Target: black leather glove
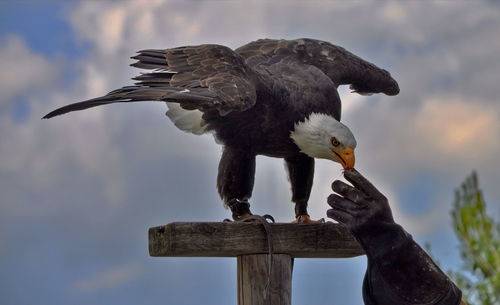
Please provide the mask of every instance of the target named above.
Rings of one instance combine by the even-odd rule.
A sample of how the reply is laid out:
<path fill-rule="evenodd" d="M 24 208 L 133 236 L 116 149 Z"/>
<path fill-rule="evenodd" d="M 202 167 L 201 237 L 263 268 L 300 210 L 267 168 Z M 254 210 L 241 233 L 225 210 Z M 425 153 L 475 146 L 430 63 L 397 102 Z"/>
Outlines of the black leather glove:
<path fill-rule="evenodd" d="M 390 305 L 405 305 L 426 304 L 459 305 L 461 296 L 461 292 L 439 268 L 425 252 L 413 240 L 411 236 L 399 225 L 395 223 L 386 197 L 377 190 L 370 182 L 354 169 L 348 169 L 344 171 L 344 176 L 353 186 L 338 180 L 333 182 L 332 188 L 337 194 L 331 194 L 328 198 L 328 204 L 333 208 L 327 211 L 328 216 L 345 225 L 362 246 L 368 258 L 368 266 L 363 285 L 363 297 L 366 305 Z"/>

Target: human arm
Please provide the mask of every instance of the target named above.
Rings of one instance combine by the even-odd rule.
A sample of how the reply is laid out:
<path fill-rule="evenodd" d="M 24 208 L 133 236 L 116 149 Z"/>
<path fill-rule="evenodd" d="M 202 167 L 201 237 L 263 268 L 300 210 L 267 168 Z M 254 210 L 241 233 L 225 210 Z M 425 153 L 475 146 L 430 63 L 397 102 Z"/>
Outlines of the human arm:
<path fill-rule="evenodd" d="M 363 284 L 363 297 L 366 305 L 384 305 L 388 304 L 409 305 L 423 304 L 432 305 L 460 305 L 461 292 L 454 284 L 439 268 L 426 253 L 401 226 L 395 223 L 387 198 L 376 189 L 370 182 L 354 169 L 348 169 L 343 172 L 345 177 L 353 186 L 337 180 L 332 185 L 332 189 L 338 194 L 331 194 L 328 198 L 328 203 L 332 208 L 326 214 L 346 226 L 364 249 L 368 259 L 368 265 Z"/>

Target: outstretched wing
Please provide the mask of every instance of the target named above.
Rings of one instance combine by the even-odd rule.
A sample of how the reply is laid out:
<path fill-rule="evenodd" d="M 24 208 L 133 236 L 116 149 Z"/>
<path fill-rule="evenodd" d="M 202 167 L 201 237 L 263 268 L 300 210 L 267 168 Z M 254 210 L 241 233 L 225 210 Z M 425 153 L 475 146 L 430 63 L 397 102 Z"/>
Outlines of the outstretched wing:
<path fill-rule="evenodd" d="M 235 50 L 239 54 L 245 58 L 250 66 L 272 64 L 277 62 L 288 63 L 292 62 L 312 65 L 318 68 L 331 79 L 336 86 L 349 84 L 354 91 L 361 94 L 382 93 L 389 95 L 395 95 L 399 93 L 399 87 L 397 83 L 391 76 L 389 72 L 376 66 L 349 52 L 343 48 L 324 41 L 303 38 L 305 39 L 287 40 L 261 39 L 245 45 Z"/>
<path fill-rule="evenodd" d="M 245 63 L 244 59 L 238 54 L 226 47 L 218 45 L 200 45 L 161 50 L 141 50 L 138 55 L 131 58 L 138 60 L 132 66 L 154 71 L 133 78 L 138 81 L 135 85 L 115 90 L 104 96 L 62 107 L 47 114 L 44 118 L 49 118 L 69 112 L 86 109 L 101 105 L 120 102 L 153 101 L 166 101 L 179 103 L 182 108 L 203 110 L 216 109 L 221 116 L 233 111 L 243 111 L 252 107 L 256 100 L 256 91 L 254 82 L 253 71 Z"/>

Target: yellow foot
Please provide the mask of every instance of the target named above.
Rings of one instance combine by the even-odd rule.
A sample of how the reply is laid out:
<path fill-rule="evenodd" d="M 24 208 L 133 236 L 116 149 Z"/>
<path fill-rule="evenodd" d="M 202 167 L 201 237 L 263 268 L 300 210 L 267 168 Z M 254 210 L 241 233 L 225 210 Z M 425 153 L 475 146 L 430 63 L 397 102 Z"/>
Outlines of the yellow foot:
<path fill-rule="evenodd" d="M 312 220 L 309 215 L 298 215 L 294 221 L 292 222 L 295 223 L 324 223 L 325 221 L 323 218 L 319 220 Z"/>
<path fill-rule="evenodd" d="M 238 216 L 238 217 L 237 221 L 241 221 L 245 219 L 246 218 L 253 216 L 253 214 L 249 213 L 245 213 L 243 214 Z"/>

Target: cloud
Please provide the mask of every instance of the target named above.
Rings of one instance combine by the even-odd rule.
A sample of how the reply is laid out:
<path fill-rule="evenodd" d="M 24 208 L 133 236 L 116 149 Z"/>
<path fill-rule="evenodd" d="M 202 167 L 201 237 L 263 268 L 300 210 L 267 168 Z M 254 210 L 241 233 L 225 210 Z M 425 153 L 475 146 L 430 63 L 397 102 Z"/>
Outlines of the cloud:
<path fill-rule="evenodd" d="M 136 265 L 130 264 L 128 265 L 116 266 L 106 270 L 97 273 L 93 275 L 89 278 L 84 280 L 81 280 L 73 284 L 73 288 L 75 291 L 87 293 L 90 292 L 94 292 L 98 290 L 102 290 L 113 289 L 118 287 L 128 282 L 133 280 L 139 276 L 140 272 L 139 268 Z"/>
<path fill-rule="evenodd" d="M 149 37 L 154 34 L 155 12 L 160 6 L 167 2 L 162 0 L 148 1 L 141 0 L 139 1 L 127 1 L 119 3 L 113 2 L 102 3 L 98 1 L 89 1 L 81 2 L 73 12 L 70 19 L 81 39 L 92 42 L 99 52 L 106 54 L 113 54 L 124 48 L 124 44 L 133 44 L 133 41 L 125 40 L 125 36 L 139 34 L 145 37 Z M 185 24 L 181 24 L 178 26 L 185 26 Z"/>
<path fill-rule="evenodd" d="M 404 24 L 408 17 L 408 9 L 404 4 L 396 2 L 389 2 L 379 11 L 381 16 L 381 19 L 395 23 L 400 24 Z"/>
<path fill-rule="evenodd" d="M 500 114 L 497 108 L 487 105 L 481 107 L 477 107 L 478 101 L 464 101 L 459 98 L 448 98 L 432 98 L 424 101 L 421 111 L 415 116 L 414 123 L 414 127 L 417 133 L 423 135 L 427 150 L 430 152 L 461 158 L 462 162 L 469 158 L 480 158 L 490 153 L 497 155 L 499 147 L 498 139 L 500 139 Z"/>
<path fill-rule="evenodd" d="M 54 79 L 58 71 L 58 64 L 51 61 L 31 50 L 26 44 L 22 37 L 14 35 L 10 35 L 0 40 L 0 67 L 2 67 L 0 71 L 0 83 L 2 87 L 0 91 L 0 100 L 2 104 L 8 102 L 14 98 L 27 93 L 32 92 L 44 85 L 46 85 Z"/>

